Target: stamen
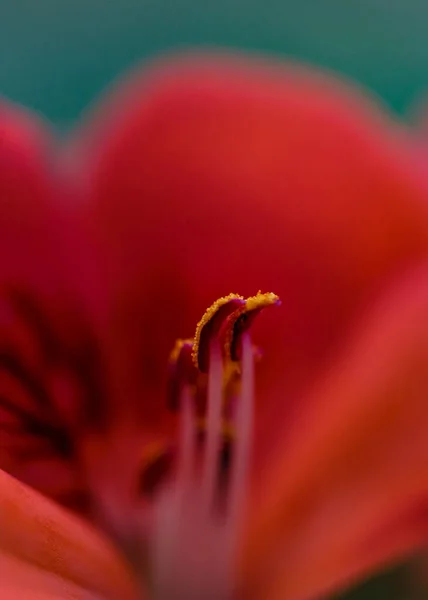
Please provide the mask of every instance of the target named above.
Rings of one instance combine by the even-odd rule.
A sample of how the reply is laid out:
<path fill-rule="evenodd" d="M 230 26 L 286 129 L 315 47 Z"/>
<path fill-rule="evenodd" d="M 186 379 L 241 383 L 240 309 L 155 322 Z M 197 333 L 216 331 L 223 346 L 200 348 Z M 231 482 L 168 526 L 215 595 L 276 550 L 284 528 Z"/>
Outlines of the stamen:
<path fill-rule="evenodd" d="M 178 339 L 175 344 L 168 361 L 168 375 L 166 395 L 167 401 L 167 405 L 170 410 L 175 411 L 179 408 L 180 400 L 184 387 L 195 387 L 197 384 L 199 373 L 193 362 L 193 340 L 185 339 Z"/>
<path fill-rule="evenodd" d="M 224 406 L 228 405 L 235 395 L 236 384 L 239 384 L 241 370 L 242 352 L 242 338 L 252 325 L 256 317 L 267 307 L 280 304 L 279 296 L 270 292 L 264 293 L 258 290 L 257 294 L 246 299 L 236 294 L 232 294 L 219 298 L 207 309 L 197 325 L 194 339 L 177 339 L 168 361 L 167 404 L 170 410 L 175 411 L 179 409 L 182 390 L 184 386 L 190 387 L 195 404 L 201 416 L 207 404 L 207 375 L 210 365 L 210 354 L 213 343 L 218 345 L 223 364 L 223 378 Z"/>
<path fill-rule="evenodd" d="M 155 501 L 151 546 L 152 572 L 152 588 L 154 600 L 230 600 L 233 596 L 235 569 L 241 522 L 245 505 L 252 438 L 252 426 L 254 406 L 254 366 L 255 350 L 252 346 L 248 331 L 256 316 L 266 307 L 279 304 L 279 299 L 274 293 L 259 293 L 246 299 L 241 296 L 230 294 L 217 300 L 204 314 L 197 327 L 194 339 L 178 340 L 169 360 L 168 405 L 172 410 L 180 409 L 181 422 L 177 470 L 174 478 L 161 491 Z M 221 463 L 226 431 L 228 429 L 231 458 L 227 463 L 227 477 L 223 477 L 225 468 Z M 195 440 L 201 425 L 201 417 L 205 436 L 202 450 Z"/>
<path fill-rule="evenodd" d="M 218 345 L 212 342 L 210 354 L 210 366 L 208 385 L 207 429 L 206 434 L 205 453 L 203 469 L 201 492 L 202 502 L 200 507 L 202 511 L 208 513 L 212 507 L 211 505 L 217 480 L 217 469 L 221 438 L 222 428 L 221 418 L 222 404 L 222 361 Z"/>
<path fill-rule="evenodd" d="M 217 300 L 207 309 L 197 325 L 193 345 L 193 352 L 192 356 L 195 366 L 202 372 L 208 372 L 209 367 L 210 341 L 216 338 L 220 328 L 226 318 L 240 307 L 245 305 L 245 301 L 243 297 L 237 294 L 232 293 Z"/>
<path fill-rule="evenodd" d="M 235 418 L 236 441 L 234 445 L 234 468 L 231 474 L 230 491 L 230 508 L 229 517 L 232 522 L 237 522 L 239 514 L 244 503 L 247 483 L 250 460 L 253 425 L 254 403 L 254 364 L 253 351 L 249 334 L 244 334 L 242 341 L 242 367 L 241 390 L 240 400 L 237 404 Z"/>
<path fill-rule="evenodd" d="M 281 304 L 279 298 L 276 294 L 258 292 L 257 294 L 246 299 L 244 305 L 240 307 L 232 313 L 225 319 L 219 332 L 219 337 L 223 342 L 225 355 L 229 357 L 231 361 L 240 361 L 242 357 L 242 338 L 244 334 L 251 326 L 258 315 L 267 307 Z"/>
<path fill-rule="evenodd" d="M 184 388 L 182 396 L 183 409 L 180 427 L 180 438 L 178 462 L 177 487 L 178 490 L 184 490 L 189 488 L 191 483 L 195 468 L 195 442 L 194 427 L 195 419 L 192 400 L 188 388 Z"/>
<path fill-rule="evenodd" d="M 219 514 L 215 500 L 218 479 L 222 425 L 221 415 L 223 370 L 222 358 L 218 346 L 212 344 L 210 348 L 207 423 L 207 432 L 200 477 L 195 467 L 197 447 L 194 436 L 197 426 L 188 389 L 184 389 L 181 401 L 181 432 L 177 476 L 170 486 L 164 489 L 156 502 L 154 527 L 152 532 L 153 600 L 230 600 L 233 594 L 234 582 L 234 564 L 240 527 L 240 518 L 244 508 L 250 451 L 253 404 L 253 353 L 249 336 L 245 335 L 243 339 L 242 390 L 235 421 L 236 441 L 230 468 L 230 488 L 226 493 L 225 514 Z"/>

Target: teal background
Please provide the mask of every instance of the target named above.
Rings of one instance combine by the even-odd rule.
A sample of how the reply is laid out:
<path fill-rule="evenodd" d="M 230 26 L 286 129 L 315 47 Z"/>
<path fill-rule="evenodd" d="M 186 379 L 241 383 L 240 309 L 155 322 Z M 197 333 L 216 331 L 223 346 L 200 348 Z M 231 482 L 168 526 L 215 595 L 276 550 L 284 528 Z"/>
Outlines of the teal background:
<path fill-rule="evenodd" d="M 428 0 L 420 0 L 225 0 L 0 0 L 0 93 L 35 109 L 52 120 L 61 128 L 70 126 L 83 110 L 118 74 L 138 61 L 168 50 L 183 49 L 200 45 L 256 50 L 278 54 L 333 69 L 369 87 L 396 111 L 403 115 L 419 94 L 428 88 Z M 377 578 L 350 593 L 346 600 L 410 599 L 406 589 L 407 570 L 403 568 Z"/>
<path fill-rule="evenodd" d="M 118 74 L 135 62 L 168 49 L 185 48 L 203 44 L 274 52 L 331 68 L 362 82 L 384 98 L 396 111 L 403 112 L 417 95 L 428 86 L 428 3 L 424 0 L 118 0 L 0 0 L 0 92 L 32 107 L 60 124 L 73 121 L 90 100 Z"/>

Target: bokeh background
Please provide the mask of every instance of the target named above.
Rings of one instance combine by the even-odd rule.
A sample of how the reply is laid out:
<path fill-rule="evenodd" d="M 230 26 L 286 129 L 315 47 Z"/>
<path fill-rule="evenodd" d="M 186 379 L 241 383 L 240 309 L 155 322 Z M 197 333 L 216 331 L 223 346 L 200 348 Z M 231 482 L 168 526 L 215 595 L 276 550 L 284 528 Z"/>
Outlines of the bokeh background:
<path fill-rule="evenodd" d="M 218 46 L 271 53 L 327 68 L 353 79 L 371 89 L 394 111 L 403 118 L 423 92 L 428 90 L 428 0 L 67 0 L 0 0 L 0 93 L 39 112 L 64 131 L 71 127 L 82 111 L 117 75 L 141 60 L 147 60 L 160 53 L 199 46 Z M 368 582 L 346 595 L 346 600 L 401 600 L 409 598 L 409 565 L 403 565 Z"/>
<path fill-rule="evenodd" d="M 397 111 L 402 114 L 418 94 L 428 87 L 428 5 L 426 0 L 71 0 L 0 0 L 0 93 L 31 106 L 61 125 L 72 122 L 86 105 L 119 73 L 140 59 L 146 59 L 161 52 L 200 45 L 214 45 L 276 53 L 339 71 L 370 87 Z"/>

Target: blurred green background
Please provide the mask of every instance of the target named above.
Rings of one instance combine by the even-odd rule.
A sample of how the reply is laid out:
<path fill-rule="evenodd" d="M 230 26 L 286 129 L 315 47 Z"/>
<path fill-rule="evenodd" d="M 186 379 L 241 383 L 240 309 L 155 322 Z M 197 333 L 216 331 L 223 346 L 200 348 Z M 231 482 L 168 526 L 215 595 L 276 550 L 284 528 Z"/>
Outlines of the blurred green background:
<path fill-rule="evenodd" d="M 17 0 L 0 0 L 0 93 L 37 110 L 63 128 L 69 127 L 91 100 L 120 73 L 138 61 L 166 51 L 203 45 L 256 50 L 278 54 L 332 69 L 362 83 L 381 96 L 392 109 L 403 115 L 420 94 L 428 88 L 428 0 L 211 0 Z M 346 596 L 346 600 L 396 600 L 410 597 L 406 587 L 408 570 L 404 567 L 370 581 Z"/>
<path fill-rule="evenodd" d="M 396 110 L 403 113 L 412 101 L 428 85 L 428 3 L 423 0 L 119 0 L 0 0 L 0 92 L 35 108 L 59 124 L 72 122 L 92 98 L 119 73 L 140 59 L 149 57 L 161 51 L 198 45 L 215 45 L 279 53 L 342 72 L 363 83 L 379 94 Z"/>

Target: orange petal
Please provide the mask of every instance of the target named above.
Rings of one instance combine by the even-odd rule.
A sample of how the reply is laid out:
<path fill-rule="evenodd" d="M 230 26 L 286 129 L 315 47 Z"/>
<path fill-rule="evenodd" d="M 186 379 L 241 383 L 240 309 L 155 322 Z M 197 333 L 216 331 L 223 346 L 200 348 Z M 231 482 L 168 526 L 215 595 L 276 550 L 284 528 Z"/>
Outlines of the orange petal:
<path fill-rule="evenodd" d="M 367 577 L 382 569 L 387 568 L 405 558 L 412 557 L 416 548 L 423 548 L 426 544 L 428 537 L 428 514 L 426 502 L 419 503 L 387 522 L 379 518 L 379 526 L 373 528 L 369 535 L 367 531 L 363 531 L 360 539 L 336 556 L 334 560 L 330 560 L 329 565 L 320 566 L 324 571 L 317 576 L 319 589 L 327 590 L 338 589 Z"/>
<path fill-rule="evenodd" d="M 0 549 L 0 557 L 1 579 L 0 587 L 2 600 L 23 600 L 29 598 L 32 600 L 62 600 L 71 598 L 77 600 L 100 600 L 100 596 L 92 591 L 84 589 L 72 582 L 65 580 L 54 573 L 42 569 L 4 553 Z"/>
<path fill-rule="evenodd" d="M 199 316 L 215 299 L 234 291 L 247 297 L 259 289 L 275 291 L 283 301 L 283 308 L 263 318 L 254 330 L 255 342 L 267 352 L 259 368 L 267 383 L 283 375 L 284 394 L 305 384 L 329 357 L 334 346 L 360 307 L 392 274 L 428 252 L 428 211 L 407 134 L 357 91 L 326 76 L 292 67 L 277 68 L 231 57 L 201 57 L 175 61 L 144 76 L 136 74 L 100 107 L 77 136 L 69 154 L 73 177 L 83 188 L 111 282 L 111 324 L 122 411 L 128 406 L 146 422 L 164 406 L 168 356 L 176 339 L 191 336 Z"/>
<path fill-rule="evenodd" d="M 0 470 L 0 566 L 2 574 L 1 587 L 5 581 L 5 589 L 11 598 L 22 598 L 21 591 L 35 584 L 34 594 L 60 596 L 61 585 L 63 590 L 63 597 L 71 597 L 65 595 L 67 590 L 82 588 L 82 598 L 94 596 L 120 600 L 139 597 L 136 591 L 135 584 L 122 559 L 115 551 L 108 540 L 103 538 L 85 523 L 34 491 Z"/>
<path fill-rule="evenodd" d="M 356 329 L 355 335 L 337 362 L 335 368 L 316 388 L 305 406 L 311 407 L 301 412 L 290 425 L 291 435 L 285 438 L 277 431 L 277 445 L 259 485 L 262 496 L 252 510 L 245 570 L 250 597 L 283 600 L 314 598 L 355 578 L 380 565 L 414 549 L 428 539 L 428 519 L 425 511 L 417 522 L 418 507 L 424 506 L 428 497 L 428 441 L 426 430 L 428 419 L 428 268 L 424 267 L 386 293 Z"/>

